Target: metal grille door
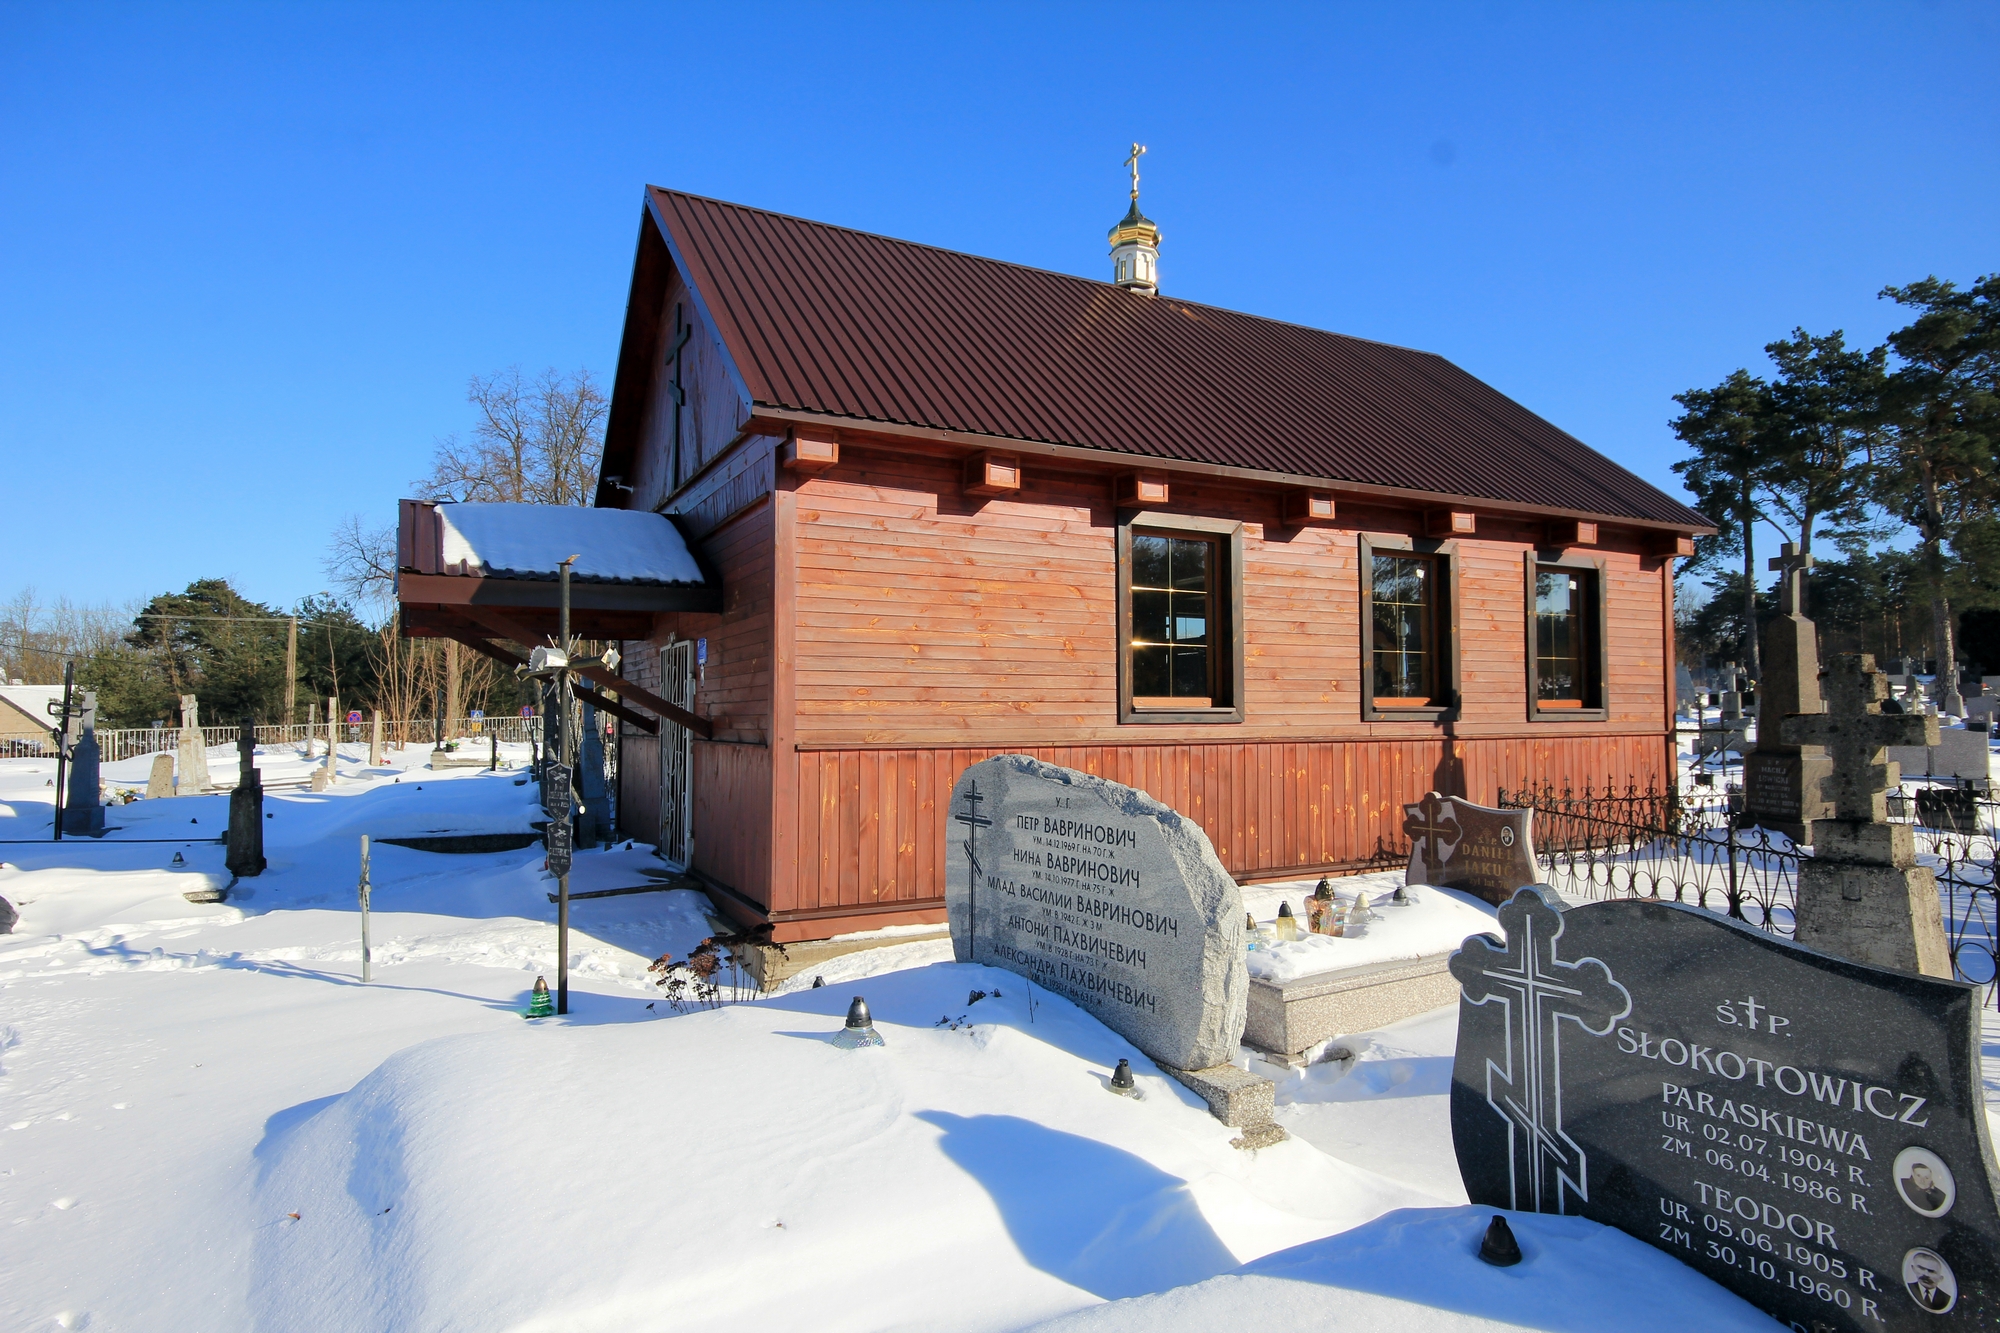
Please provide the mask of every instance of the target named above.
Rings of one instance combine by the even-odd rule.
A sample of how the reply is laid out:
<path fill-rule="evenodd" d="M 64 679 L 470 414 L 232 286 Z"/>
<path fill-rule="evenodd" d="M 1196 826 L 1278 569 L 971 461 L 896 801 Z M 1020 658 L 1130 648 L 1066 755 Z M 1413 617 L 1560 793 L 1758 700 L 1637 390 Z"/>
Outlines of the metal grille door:
<path fill-rule="evenodd" d="M 692 851 L 692 735 L 685 727 L 662 718 L 659 729 L 661 792 L 659 852 L 662 858 L 677 869 L 685 869 Z M 692 712 L 695 700 L 695 644 L 684 640 L 661 649 L 661 697 Z"/>

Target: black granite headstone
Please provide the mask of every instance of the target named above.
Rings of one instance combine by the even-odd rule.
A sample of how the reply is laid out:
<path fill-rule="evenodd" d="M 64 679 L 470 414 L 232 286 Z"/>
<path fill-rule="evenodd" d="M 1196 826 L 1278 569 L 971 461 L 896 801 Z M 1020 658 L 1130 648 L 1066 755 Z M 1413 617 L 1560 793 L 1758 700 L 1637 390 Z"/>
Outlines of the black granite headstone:
<path fill-rule="evenodd" d="M 2000 1215 L 1979 1072 L 1979 987 L 1837 960 L 1699 909 L 1625 899 L 1561 911 L 1551 896 L 1526 888 L 1499 911 L 1508 938 L 1471 937 L 1450 964 L 1463 989 L 1450 1109 L 1456 1152 L 1469 1197 L 1477 1205 L 1584 1216 L 1622 1230 L 1672 1254 L 1800 1332 L 1990 1328 L 2000 1321 Z"/>
<path fill-rule="evenodd" d="M 1927 828 L 1969 835 L 1979 833 L 1976 793 L 1971 788 L 1949 787 L 1924 787 L 1917 790 L 1916 803 L 1919 823 Z"/>

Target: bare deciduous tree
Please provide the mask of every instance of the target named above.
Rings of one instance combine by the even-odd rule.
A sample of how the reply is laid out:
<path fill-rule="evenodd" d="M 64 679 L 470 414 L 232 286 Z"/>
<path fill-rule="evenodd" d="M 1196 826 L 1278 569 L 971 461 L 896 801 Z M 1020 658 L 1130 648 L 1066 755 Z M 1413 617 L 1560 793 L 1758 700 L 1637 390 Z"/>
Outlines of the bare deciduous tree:
<path fill-rule="evenodd" d="M 385 612 L 393 606 L 395 599 L 397 533 L 393 526 L 378 528 L 366 527 L 359 515 L 348 515 L 331 535 L 328 552 L 322 561 L 322 568 L 335 588 L 350 602 Z"/>
<path fill-rule="evenodd" d="M 436 442 L 430 473 L 415 483 L 422 498 L 452 502 L 490 501 L 572 505 L 588 504 L 596 488 L 596 468 L 608 404 L 587 369 L 566 377 L 551 368 L 526 382 L 517 367 L 485 377 L 472 377 L 466 397 L 479 417 L 468 439 L 453 434 Z"/>

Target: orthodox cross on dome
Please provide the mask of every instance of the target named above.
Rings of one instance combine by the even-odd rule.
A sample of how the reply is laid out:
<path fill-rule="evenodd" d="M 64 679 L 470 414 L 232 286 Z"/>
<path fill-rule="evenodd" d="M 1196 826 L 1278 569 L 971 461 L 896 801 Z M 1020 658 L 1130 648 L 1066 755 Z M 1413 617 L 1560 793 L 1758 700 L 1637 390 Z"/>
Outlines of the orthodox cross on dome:
<path fill-rule="evenodd" d="M 1779 591 L 1779 615 L 1802 615 L 1804 606 L 1803 587 L 1803 575 L 1816 564 L 1811 554 L 1802 554 L 1797 543 L 1782 543 L 1780 556 L 1769 559 L 1769 570 L 1782 574 Z"/>
<path fill-rule="evenodd" d="M 1887 745 L 1936 746 L 1939 742 L 1937 718 L 1920 714 L 1883 715 L 1880 703 L 1888 694 L 1887 676 L 1876 668 L 1873 654 L 1852 653 L 1835 655 L 1821 675 L 1827 705 L 1825 713 L 1793 715 L 1781 723 L 1781 736 L 1787 744 L 1825 746 L 1834 764 L 1833 776 L 1827 780 L 1836 819 L 1879 822 L 1887 821 L 1886 789 L 1895 779 L 1885 753 Z"/>
<path fill-rule="evenodd" d="M 1507 941 L 1502 949 L 1488 936 L 1471 936 L 1448 964 L 1469 1006 L 1501 1005 L 1507 1030 L 1505 1064 L 1485 1061 L 1487 1105 L 1509 1125 L 1508 1175 L 1512 1208 L 1523 1211 L 1563 1213 L 1566 1193 L 1588 1202 L 1588 1163 L 1582 1148 L 1562 1128 L 1561 1021 L 1567 1019 L 1592 1036 L 1605 1036 L 1631 1009 L 1631 997 L 1602 961 L 1590 957 L 1571 963 L 1558 958 L 1556 944 L 1563 931 L 1562 914 L 1534 889 L 1522 889 L 1498 911 Z"/>
<path fill-rule="evenodd" d="M 1131 199 L 1136 202 L 1139 195 L 1140 183 L 1140 174 L 1139 159 L 1147 152 L 1147 148 L 1135 141 L 1132 145 L 1132 149 L 1124 163 L 1130 167 L 1132 180 Z"/>

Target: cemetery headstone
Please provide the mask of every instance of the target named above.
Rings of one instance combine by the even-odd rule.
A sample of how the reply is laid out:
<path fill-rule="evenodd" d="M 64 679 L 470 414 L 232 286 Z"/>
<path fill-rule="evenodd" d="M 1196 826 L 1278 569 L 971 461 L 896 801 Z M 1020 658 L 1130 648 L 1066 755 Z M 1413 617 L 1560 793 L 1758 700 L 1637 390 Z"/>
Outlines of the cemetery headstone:
<path fill-rule="evenodd" d="M 1536 882 L 1540 876 L 1532 839 L 1532 810 L 1493 809 L 1432 791 L 1420 802 L 1404 806 L 1404 833 L 1411 841 L 1411 857 L 1406 873 L 1406 883 L 1461 889 L 1496 905 L 1507 901 L 1522 886 Z"/>
<path fill-rule="evenodd" d="M 1888 745 L 1939 743 L 1938 720 L 1922 715 L 1887 716 L 1880 710 L 1888 685 L 1869 654 L 1836 654 L 1823 676 L 1829 709 L 1823 714 L 1787 718 L 1782 725 L 1786 740 L 1826 746 L 1834 768 L 1824 784 L 1833 806 L 1832 817 L 1814 821 L 1810 829 L 1814 855 L 1801 861 L 1795 913 L 1798 942 L 1863 963 L 1949 977 L 1952 971 L 1933 871 L 1916 863 L 1913 826 L 1888 823 L 1886 790 L 1900 781 L 1898 766 L 1885 758 Z"/>
<path fill-rule="evenodd" d="M 1916 792 L 1916 805 L 1920 824 L 1924 827 L 1966 835 L 1979 834 L 1977 794 L 1971 787 L 1923 787 Z"/>
<path fill-rule="evenodd" d="M 1794 1329 L 1882 1333 L 1994 1326 L 2000 1319 L 2000 1214 L 1978 1062 L 1980 988 L 1964 983 L 1878 969 L 1821 954 L 1711 912 L 1646 899 L 1595 903 L 1566 911 L 1538 887 L 1523 890 L 1498 913 L 1506 938 L 1471 937 L 1451 964 L 1463 988 L 1450 1106 L 1455 1151 L 1469 1199 L 1476 1205 L 1582 1216 L 1620 1229 L 1678 1258 Z"/>
<path fill-rule="evenodd" d="M 308 702 L 308 718 L 305 742 L 304 756 L 308 761 L 315 755 L 316 739 L 318 731 L 318 706 L 316 702 Z"/>
<path fill-rule="evenodd" d="M 0 897 L 0 935 L 12 933 L 13 929 L 19 918 L 17 909 L 5 897 Z"/>
<path fill-rule="evenodd" d="M 233 876 L 247 878 L 259 876 L 267 864 L 263 851 L 264 797 L 260 774 L 255 764 L 256 746 L 254 724 L 248 716 L 241 720 L 238 742 L 239 779 L 230 797 L 225 864 Z"/>
<path fill-rule="evenodd" d="M 1823 712 L 1815 623 L 1803 616 L 1802 579 L 1814 560 L 1789 541 L 1769 566 L 1781 574 L 1778 612 L 1763 630 L 1762 675 L 1759 681 L 1761 719 L 1755 751 L 1746 757 L 1744 768 L 1744 814 L 1763 827 L 1780 831 L 1796 841 L 1806 841 L 1811 821 L 1829 817 L 1832 811 L 1822 787 L 1833 766 L 1822 746 L 1787 743 L 1782 736 L 1782 718 Z"/>
<path fill-rule="evenodd" d="M 381 710 L 377 708 L 372 710 L 368 763 L 371 768 L 383 766 L 384 758 L 384 742 Z"/>
<path fill-rule="evenodd" d="M 95 733 L 96 697 L 94 691 L 77 691 L 77 699 L 65 730 L 64 745 L 70 757 L 61 829 L 65 835 L 98 836 L 105 832 L 105 814 L 101 795 L 100 752 Z"/>
<path fill-rule="evenodd" d="M 191 795 L 206 792 L 211 784 L 206 758 L 205 741 L 199 718 L 199 707 L 196 695 L 181 695 L 182 725 L 179 738 L 177 795 Z"/>
<path fill-rule="evenodd" d="M 148 800 L 170 797 L 174 794 L 174 760 L 172 755 L 162 752 L 154 755 L 150 771 L 145 795 Z"/>
<path fill-rule="evenodd" d="M 1234 1058 L 1245 1026 L 1248 985 L 1241 894 L 1197 824 L 1137 789 L 1019 755 L 1004 755 L 968 767 L 953 789 L 946 827 L 946 900 L 956 959 L 1009 969 L 1080 1006 L 1166 1067 L 1204 1071 Z"/>

